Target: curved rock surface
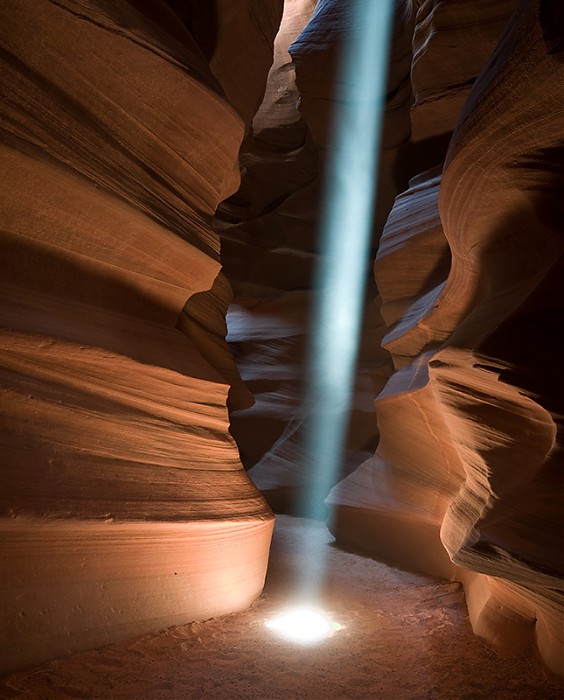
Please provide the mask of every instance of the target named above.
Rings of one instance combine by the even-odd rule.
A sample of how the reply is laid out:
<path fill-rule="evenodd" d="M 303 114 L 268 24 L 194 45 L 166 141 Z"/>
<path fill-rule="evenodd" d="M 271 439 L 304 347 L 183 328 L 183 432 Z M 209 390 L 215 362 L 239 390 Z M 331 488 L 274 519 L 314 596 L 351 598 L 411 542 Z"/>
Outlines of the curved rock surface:
<path fill-rule="evenodd" d="M 273 515 L 242 469 L 235 444 L 228 431 L 227 392 L 238 376 L 224 340 L 229 288 L 220 271 L 218 238 L 209 225 L 216 205 L 238 186 L 237 152 L 245 129 L 241 119 L 228 103 L 193 37 L 164 2 L 149 8 L 143 2 L 2 2 L 0 24 L 2 88 L 0 182 L 2 214 L 1 450 L 2 472 L 0 535 L 2 552 L 0 657 L 3 672 L 149 630 L 242 609 L 263 589 Z"/>
<path fill-rule="evenodd" d="M 413 43 L 412 82 L 414 90 L 414 104 L 412 108 L 412 133 L 414 141 L 436 138 L 453 132 L 460 113 L 476 78 L 498 42 L 500 36 L 517 4 L 517 0 L 503 0 L 493 3 L 484 0 L 416 0 L 417 7 Z"/>
<path fill-rule="evenodd" d="M 429 174 L 418 177 L 396 203 L 385 230 L 376 265 L 376 278 L 383 294 L 385 319 L 391 324 L 384 341 L 399 368 L 376 401 L 381 441 L 375 456 L 334 489 L 329 500 L 334 509 L 333 528 L 338 537 L 405 565 L 463 581 L 474 631 L 502 653 L 519 654 L 536 645 L 547 668 L 556 675 L 564 675 L 561 464 L 562 373 L 555 358 L 562 351 L 558 328 L 561 322 L 562 236 L 562 139 L 564 127 L 561 105 L 564 19 L 557 3 L 522 1 L 468 98 L 449 147 L 442 180 Z"/>

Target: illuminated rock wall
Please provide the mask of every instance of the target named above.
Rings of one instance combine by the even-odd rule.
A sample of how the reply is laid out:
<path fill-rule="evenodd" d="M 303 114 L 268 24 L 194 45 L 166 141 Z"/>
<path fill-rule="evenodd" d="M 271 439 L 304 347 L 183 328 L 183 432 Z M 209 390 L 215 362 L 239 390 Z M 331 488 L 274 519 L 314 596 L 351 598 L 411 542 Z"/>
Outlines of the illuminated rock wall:
<path fill-rule="evenodd" d="M 259 105 L 272 53 L 271 45 L 282 3 L 239 4 L 238 32 L 225 43 L 220 6 L 210 33 L 213 43 L 208 57 L 166 2 L 13 2 L 0 5 L 2 98 L 0 110 L 1 320 L 0 654 L 2 672 L 150 630 L 241 609 L 261 593 L 272 527 L 272 514 L 242 469 L 235 443 L 228 432 L 227 395 L 230 387 L 241 405 L 249 402 L 224 340 L 225 312 L 232 292 L 220 270 L 218 237 L 209 224 L 218 203 L 238 188 L 237 156 L 247 114 Z M 253 80 L 228 74 L 239 42 L 256 62 Z M 242 116 L 228 104 L 210 62 Z"/>
<path fill-rule="evenodd" d="M 410 188 L 398 197 L 383 234 L 375 269 L 388 331 L 382 344 L 391 351 L 397 370 L 376 402 L 381 442 L 375 455 L 332 491 L 329 501 L 333 508 L 332 528 L 338 538 L 404 566 L 463 581 L 474 631 L 502 653 L 522 653 L 536 646 L 548 670 L 564 676 L 563 560 L 561 416 L 563 412 L 561 358 L 563 218 L 561 199 L 564 126 L 562 111 L 564 15 L 558 2 L 521 2 L 466 101 L 452 137 L 444 167 L 413 178 Z M 413 80 L 418 82 L 425 56 L 415 53 Z M 435 13 L 455 3 L 436 3 Z M 433 33 L 425 44 L 433 54 Z"/>

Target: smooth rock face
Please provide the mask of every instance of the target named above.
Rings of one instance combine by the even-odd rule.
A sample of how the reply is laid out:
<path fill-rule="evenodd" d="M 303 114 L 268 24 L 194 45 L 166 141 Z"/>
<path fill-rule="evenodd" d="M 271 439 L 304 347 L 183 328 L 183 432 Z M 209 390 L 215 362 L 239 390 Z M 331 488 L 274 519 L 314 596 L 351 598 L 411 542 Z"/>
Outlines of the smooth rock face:
<path fill-rule="evenodd" d="M 65 2 L 1 3 L 0 16 L 2 92 L 0 149 L 1 253 L 1 464 L 1 671 L 18 668 L 149 630 L 242 609 L 263 589 L 273 515 L 242 469 L 236 446 L 228 431 L 227 393 L 233 382 L 241 403 L 249 403 L 224 340 L 230 289 L 220 271 L 218 238 L 209 225 L 214 210 L 238 185 L 237 151 L 245 130 L 241 119 L 228 104 L 201 51 L 182 23 L 164 3 L 150 11 L 143 3 Z"/>
<path fill-rule="evenodd" d="M 375 402 L 381 439 L 376 455 L 335 488 L 328 499 L 333 508 L 332 527 L 337 537 L 405 566 L 463 581 L 474 631 L 503 654 L 520 654 L 536 645 L 549 672 L 564 676 L 564 629 L 561 449 L 562 377 L 557 358 L 561 356 L 562 204 L 562 140 L 564 121 L 561 110 L 563 17 L 556 2 L 521 2 L 465 104 L 449 148 L 442 179 L 434 172 L 419 175 L 396 201 L 384 232 L 375 268 L 389 330 L 383 341 L 399 369 Z"/>
<path fill-rule="evenodd" d="M 409 362 L 429 345 L 441 343 L 437 327 L 427 320 L 433 309 L 433 304 L 442 289 L 449 273 L 451 261 L 450 249 L 441 224 L 438 206 L 438 198 L 442 174 L 436 169 L 413 178 L 408 189 L 398 196 L 386 224 L 376 258 L 375 273 L 382 298 L 382 314 L 389 330 L 383 339 L 383 346 L 390 351 L 397 366 Z"/>

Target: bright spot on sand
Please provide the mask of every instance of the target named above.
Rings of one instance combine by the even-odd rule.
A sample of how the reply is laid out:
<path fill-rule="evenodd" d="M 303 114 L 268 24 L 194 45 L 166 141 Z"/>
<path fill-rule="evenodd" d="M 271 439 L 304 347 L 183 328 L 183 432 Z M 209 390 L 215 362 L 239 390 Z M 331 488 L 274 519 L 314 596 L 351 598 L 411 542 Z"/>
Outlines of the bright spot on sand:
<path fill-rule="evenodd" d="M 328 619 L 326 615 L 322 612 L 313 608 L 297 608 L 284 613 L 277 617 L 266 622 L 266 626 L 276 632 L 282 637 L 288 640 L 303 644 L 314 644 L 327 638 L 342 627 L 342 626 Z"/>

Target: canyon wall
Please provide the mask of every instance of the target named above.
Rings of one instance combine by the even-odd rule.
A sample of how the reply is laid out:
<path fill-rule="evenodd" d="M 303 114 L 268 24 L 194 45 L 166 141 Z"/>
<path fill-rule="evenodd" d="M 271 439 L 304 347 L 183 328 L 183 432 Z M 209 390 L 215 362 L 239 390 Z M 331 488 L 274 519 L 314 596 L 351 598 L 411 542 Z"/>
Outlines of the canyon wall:
<path fill-rule="evenodd" d="M 463 581 L 473 629 L 500 653 L 519 654 L 536 647 L 548 670 L 564 676 L 564 602 L 562 592 L 562 375 L 557 358 L 561 356 L 563 213 L 561 199 L 564 125 L 561 105 L 564 16 L 557 2 L 519 2 L 501 37 L 488 36 L 493 53 L 483 68 L 478 59 L 487 53 L 484 46 L 473 52 L 474 71 L 464 48 L 477 38 L 471 22 L 457 22 L 472 4 L 474 14 L 480 3 L 420 3 L 419 12 L 427 26 L 433 16 L 436 24 L 422 39 L 422 20 L 416 24 L 413 73 L 414 93 L 420 96 L 428 52 L 430 79 L 445 81 L 431 110 L 444 116 L 443 125 L 454 125 L 449 85 L 459 80 L 443 62 L 441 73 L 433 70 L 443 42 L 467 34 L 457 47 L 464 54 L 455 69 L 477 77 L 457 119 L 444 165 L 411 178 L 410 187 L 397 198 L 385 228 L 375 264 L 376 281 L 383 298 L 382 312 L 389 328 L 382 343 L 392 354 L 396 371 L 375 403 L 381 440 L 376 454 L 331 492 L 332 528 L 337 538 L 404 566 Z M 433 137 L 432 129 L 422 129 L 430 114 L 424 100 L 416 99 L 413 112 L 415 139 Z M 486 15 L 477 32 L 487 41 L 485 29 L 500 26 Z"/>
<path fill-rule="evenodd" d="M 1 671 L 13 670 L 154 629 L 238 610 L 250 604 L 262 590 L 273 522 L 272 513 L 246 475 L 228 428 L 227 394 L 244 406 L 253 400 L 241 382 L 225 340 L 225 312 L 232 293 L 219 265 L 219 236 L 210 228 L 214 211 L 239 185 L 238 150 L 250 116 L 261 101 L 282 3 L 238 3 L 237 34 L 225 28 L 225 7 L 233 14 L 233 3 L 217 4 L 214 23 L 190 31 L 166 2 L 12 1 L 0 5 L 2 98 L 0 110 L 1 330 L 0 647 Z M 253 65 L 252 80 L 238 69 L 233 57 Z"/>
<path fill-rule="evenodd" d="M 557 369 L 560 293 L 557 289 L 562 250 L 559 186 L 563 124 L 558 106 L 562 15 L 555 3 L 428 2 L 396 3 L 374 236 L 376 288 L 369 284 L 360 357 L 341 481 L 327 498 L 330 527 L 338 541 L 404 567 L 463 582 L 474 632 L 503 654 L 527 653 L 536 647 L 550 672 L 563 675 L 561 531 L 560 374 Z M 316 215 L 321 205 L 320 174 L 331 140 L 331 108 L 337 98 L 332 81 L 342 38 L 350 18 L 346 3 L 336 2 L 287 2 L 265 100 L 254 120 L 255 132 L 241 153 L 245 168 L 241 190 L 226 205 L 221 223 L 228 272 L 237 291 L 229 315 L 229 338 L 256 405 L 232 414 L 232 426 L 249 473 L 276 510 L 293 513 L 308 477 L 304 455 L 303 363 L 311 290 L 310 270 L 316 259 Z M 375 395 L 376 416 L 369 408 Z M 367 454 L 379 438 L 376 453 Z"/>

